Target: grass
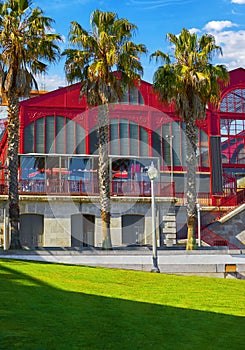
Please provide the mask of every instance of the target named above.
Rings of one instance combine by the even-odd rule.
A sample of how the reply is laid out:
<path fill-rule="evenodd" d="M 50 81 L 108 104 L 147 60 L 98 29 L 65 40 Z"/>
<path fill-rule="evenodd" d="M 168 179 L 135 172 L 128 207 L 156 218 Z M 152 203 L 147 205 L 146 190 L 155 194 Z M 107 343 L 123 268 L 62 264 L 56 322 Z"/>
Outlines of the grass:
<path fill-rule="evenodd" d="M 0 260 L 0 349 L 42 350 L 111 349 L 139 349 L 143 350 L 152 349 L 211 349 L 243 349 L 245 342 L 244 334 L 245 324 L 245 281 L 239 280 L 198 277 L 188 277 L 111 269 L 8 260 Z"/>

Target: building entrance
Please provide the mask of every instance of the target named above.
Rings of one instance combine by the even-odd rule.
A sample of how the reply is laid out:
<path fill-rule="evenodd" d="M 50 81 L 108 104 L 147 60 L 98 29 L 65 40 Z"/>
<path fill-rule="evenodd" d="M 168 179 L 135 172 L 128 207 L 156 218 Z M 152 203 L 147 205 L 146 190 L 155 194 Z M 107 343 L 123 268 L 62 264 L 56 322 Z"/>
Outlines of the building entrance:
<path fill-rule="evenodd" d="M 44 223 L 44 219 L 43 215 L 35 214 L 21 214 L 20 217 L 20 238 L 21 244 L 22 246 L 31 248 L 43 246 L 43 241 Z"/>
<path fill-rule="evenodd" d="M 71 246 L 74 247 L 81 247 L 94 246 L 94 233 L 95 221 L 95 217 L 94 215 L 84 214 L 75 214 L 71 216 Z"/>

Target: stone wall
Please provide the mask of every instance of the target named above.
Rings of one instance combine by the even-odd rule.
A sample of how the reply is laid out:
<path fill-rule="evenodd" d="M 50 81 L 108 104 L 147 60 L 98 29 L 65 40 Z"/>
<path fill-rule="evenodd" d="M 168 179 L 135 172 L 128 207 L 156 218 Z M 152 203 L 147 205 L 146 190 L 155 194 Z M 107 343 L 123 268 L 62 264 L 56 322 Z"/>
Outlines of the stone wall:
<path fill-rule="evenodd" d="M 222 237 L 239 248 L 245 248 L 245 204 L 241 205 L 243 206 L 238 207 L 233 211 L 223 217 L 218 221 L 217 221 L 209 226 L 209 229 Z"/>
<path fill-rule="evenodd" d="M 29 244 L 30 248 L 35 246 L 52 247 L 71 247 L 72 227 L 72 216 L 76 214 L 93 215 L 95 219 L 94 226 L 94 247 L 101 247 L 102 243 L 101 228 L 101 220 L 99 202 L 99 198 L 55 196 L 20 196 L 20 213 L 22 217 L 27 214 L 26 219 L 30 219 L 30 223 L 25 221 L 25 228 L 23 223 L 21 231 L 22 240 L 25 235 L 25 242 L 29 241 L 31 236 L 36 234 L 35 221 L 35 217 L 43 217 L 43 232 L 40 233 L 40 224 L 39 227 L 38 238 L 31 240 Z M 138 215 L 144 218 L 144 232 L 139 243 L 146 245 L 152 245 L 152 229 L 151 198 L 147 197 L 126 197 L 111 197 L 111 238 L 113 247 L 118 247 L 123 245 L 122 238 L 122 219 L 123 215 Z M 161 243 L 160 231 L 164 225 L 163 219 L 169 212 L 169 208 L 173 208 L 173 203 L 172 199 L 162 198 L 156 198 L 156 220 L 157 242 L 159 247 Z"/>

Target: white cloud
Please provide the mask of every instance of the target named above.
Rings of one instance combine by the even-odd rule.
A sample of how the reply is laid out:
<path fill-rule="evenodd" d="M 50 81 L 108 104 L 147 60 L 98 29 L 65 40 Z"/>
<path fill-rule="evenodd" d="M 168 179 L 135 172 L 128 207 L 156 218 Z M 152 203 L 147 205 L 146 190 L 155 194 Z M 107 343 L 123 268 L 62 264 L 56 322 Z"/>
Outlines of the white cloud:
<path fill-rule="evenodd" d="M 245 0 L 232 0 L 231 2 L 233 3 L 240 4 L 245 4 Z"/>
<path fill-rule="evenodd" d="M 209 22 L 205 25 L 204 30 L 211 31 L 221 31 L 226 28 L 237 27 L 237 24 L 236 24 L 232 22 L 227 20 L 222 20 L 224 21 L 211 21 Z"/>
<path fill-rule="evenodd" d="M 202 31 L 200 29 L 196 28 L 192 28 L 188 29 L 191 34 L 195 33 L 199 33 Z"/>
<path fill-rule="evenodd" d="M 236 32 L 232 31 L 226 31 L 218 33 L 215 34 L 216 43 L 222 47 L 223 53 L 223 57 L 219 59 L 222 63 L 226 65 L 229 69 L 233 69 L 239 67 L 244 67 L 245 65 L 245 30 L 241 30 Z"/>
<path fill-rule="evenodd" d="M 39 90 L 43 90 L 52 91 L 57 89 L 60 87 L 67 86 L 66 78 L 59 75 L 48 75 L 46 76 L 36 77 L 37 82 L 38 84 Z"/>
<path fill-rule="evenodd" d="M 211 34 L 215 37 L 216 44 L 222 47 L 223 55 L 215 59 L 218 62 L 225 65 L 229 70 L 240 67 L 245 67 L 245 30 L 234 30 L 230 29 L 239 26 L 229 21 L 212 21 L 207 23 L 203 29 L 204 32 Z"/>
<path fill-rule="evenodd" d="M 127 4 L 127 5 L 140 6 L 141 8 L 146 10 L 159 8 L 173 6 L 173 5 L 182 6 L 193 2 L 193 0 L 129 0 L 129 1 Z"/>

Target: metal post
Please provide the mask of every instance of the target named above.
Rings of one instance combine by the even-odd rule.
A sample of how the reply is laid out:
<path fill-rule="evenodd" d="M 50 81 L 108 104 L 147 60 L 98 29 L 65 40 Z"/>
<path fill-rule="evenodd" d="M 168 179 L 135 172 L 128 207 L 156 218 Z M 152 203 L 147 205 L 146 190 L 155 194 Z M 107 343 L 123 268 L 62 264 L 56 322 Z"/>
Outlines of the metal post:
<path fill-rule="evenodd" d="M 152 240 L 153 258 L 153 267 L 151 271 L 154 272 L 158 272 L 159 274 L 160 270 L 159 269 L 157 259 L 158 261 L 157 252 L 156 233 L 156 224 L 155 209 L 155 205 L 154 186 L 154 180 L 151 180 L 151 192 L 152 210 Z"/>
<path fill-rule="evenodd" d="M 174 179 L 173 174 L 174 176 L 173 169 L 173 137 L 175 136 L 171 135 L 170 138 L 170 156 L 171 172 L 171 186 L 173 186 Z"/>
<path fill-rule="evenodd" d="M 201 218 L 200 213 L 201 207 L 200 203 L 196 203 L 197 213 L 198 230 L 198 246 L 201 247 Z"/>
<path fill-rule="evenodd" d="M 3 208 L 3 222 L 4 238 L 4 250 L 8 250 L 9 248 L 9 243 L 8 230 L 7 226 L 6 213 L 6 208 Z"/>
<path fill-rule="evenodd" d="M 154 186 L 154 180 L 157 178 L 158 172 L 154 165 L 154 164 L 152 161 L 151 165 L 148 170 L 148 175 L 151 182 L 151 196 L 152 216 L 152 245 L 153 257 L 152 255 L 153 261 L 153 267 L 151 271 L 151 272 L 155 272 L 159 273 L 161 271 L 160 270 L 158 266 L 157 249 L 156 234 L 156 224 L 155 205 Z"/>
<path fill-rule="evenodd" d="M 173 194 L 173 185 L 174 179 L 173 162 L 173 139 L 174 135 L 166 135 L 166 137 L 169 141 L 170 149 L 170 178 L 172 194 Z"/>

